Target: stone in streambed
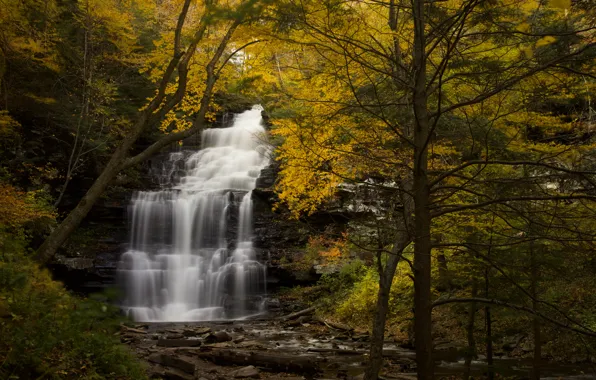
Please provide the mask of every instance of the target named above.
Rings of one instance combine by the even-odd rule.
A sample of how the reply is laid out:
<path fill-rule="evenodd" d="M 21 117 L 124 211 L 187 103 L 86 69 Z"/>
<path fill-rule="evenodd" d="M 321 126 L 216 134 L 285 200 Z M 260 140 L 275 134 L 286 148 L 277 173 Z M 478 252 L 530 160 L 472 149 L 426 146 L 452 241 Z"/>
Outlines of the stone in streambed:
<path fill-rule="evenodd" d="M 211 328 L 207 327 L 200 327 L 196 328 L 191 328 L 183 330 L 182 334 L 188 337 L 192 337 L 202 335 L 211 332 Z"/>
<path fill-rule="evenodd" d="M 170 369 L 166 369 L 163 375 L 163 378 L 167 380 L 195 380 L 194 376 L 190 375 L 187 374 L 180 371 Z"/>
<path fill-rule="evenodd" d="M 149 355 L 147 358 L 147 360 L 154 363 L 161 364 L 161 354 L 157 353 L 156 353 Z"/>
<path fill-rule="evenodd" d="M 254 341 L 243 341 L 238 343 L 237 346 L 238 348 L 249 349 L 261 349 L 265 347 L 259 342 L 257 341 L 252 340 Z"/>
<path fill-rule="evenodd" d="M 147 359 L 148 361 L 159 364 L 165 367 L 169 367 L 186 373 L 194 375 L 195 369 L 195 363 L 189 358 L 182 356 L 156 353 L 151 355 Z"/>
<path fill-rule="evenodd" d="M 182 339 L 184 339 L 185 336 L 184 335 L 179 333 L 174 333 L 176 334 L 167 334 L 165 338 L 169 340 Z"/>
<path fill-rule="evenodd" d="M 224 331 L 219 331 L 209 335 L 205 338 L 205 343 L 211 344 L 212 343 L 217 343 L 230 341 L 233 339 L 232 338 L 229 334 Z"/>
<path fill-rule="evenodd" d="M 231 377 L 236 378 L 258 378 L 259 376 L 259 370 L 255 367 L 251 365 L 251 366 L 244 367 L 237 370 L 229 374 Z"/>
<path fill-rule="evenodd" d="M 157 343 L 157 346 L 164 347 L 192 347 L 199 346 L 201 345 L 201 341 L 196 339 L 159 339 Z"/>

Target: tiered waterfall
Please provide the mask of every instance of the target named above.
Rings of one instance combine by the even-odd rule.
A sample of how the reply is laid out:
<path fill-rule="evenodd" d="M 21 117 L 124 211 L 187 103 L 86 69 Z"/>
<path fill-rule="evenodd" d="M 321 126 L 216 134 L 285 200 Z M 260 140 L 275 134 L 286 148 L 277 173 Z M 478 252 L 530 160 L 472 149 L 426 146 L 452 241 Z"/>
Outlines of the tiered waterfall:
<path fill-rule="evenodd" d="M 124 289 L 123 310 L 136 321 L 195 321 L 242 317 L 255 312 L 254 302 L 248 302 L 259 294 L 264 294 L 266 267 L 257 258 L 252 243 L 252 207 L 251 194 L 261 170 L 269 163 L 268 146 L 263 141 L 265 134 L 259 105 L 251 110 L 236 115 L 230 128 L 206 129 L 202 134 L 201 150 L 187 154 L 182 152 L 172 153 L 164 166 L 165 178 L 176 178 L 172 181 L 162 180 L 162 191 L 138 191 L 133 197 L 129 210 L 130 226 L 129 250 L 122 255 L 119 272 Z"/>

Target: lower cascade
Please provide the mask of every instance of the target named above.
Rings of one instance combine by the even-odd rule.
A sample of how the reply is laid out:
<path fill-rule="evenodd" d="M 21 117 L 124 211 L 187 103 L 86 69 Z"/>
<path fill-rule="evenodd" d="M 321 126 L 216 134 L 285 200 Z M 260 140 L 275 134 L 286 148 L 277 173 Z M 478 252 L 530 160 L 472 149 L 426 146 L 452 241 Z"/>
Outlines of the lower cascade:
<path fill-rule="evenodd" d="M 123 254 L 117 270 L 124 290 L 123 309 L 135 321 L 199 321 L 245 317 L 258 312 L 265 292 L 266 266 L 258 260 L 252 241 L 252 205 L 251 194 L 261 170 L 269 163 L 269 147 L 264 141 L 265 130 L 262 124 L 261 107 L 256 106 L 251 110 L 236 115 L 230 128 L 207 129 L 201 134 L 202 150 L 188 154 L 181 152 L 171 153 L 161 174 L 162 191 L 141 191 L 134 194 L 129 210 L 130 228 L 129 250 Z"/>

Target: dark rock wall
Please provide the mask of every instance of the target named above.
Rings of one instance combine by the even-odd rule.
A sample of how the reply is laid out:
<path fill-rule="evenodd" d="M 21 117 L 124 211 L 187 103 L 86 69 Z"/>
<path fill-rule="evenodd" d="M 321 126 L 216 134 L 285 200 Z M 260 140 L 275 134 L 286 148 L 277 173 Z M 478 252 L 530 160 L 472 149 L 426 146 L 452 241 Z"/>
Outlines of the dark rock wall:
<path fill-rule="evenodd" d="M 290 218 L 290 213 L 281 205 L 274 207 L 278 199 L 273 189 L 279 172 L 279 165 L 276 161 L 263 170 L 257 182 L 257 187 L 252 193 L 253 206 L 254 246 L 268 265 L 268 282 L 269 290 L 274 292 L 278 288 L 312 284 L 320 278 L 313 266 L 303 262 L 299 265 L 293 265 L 304 257 L 308 241 L 311 236 L 316 236 L 324 233 L 334 235 L 338 235 L 345 230 L 348 220 L 348 216 L 340 210 L 336 211 L 326 209 L 304 218 L 297 220 Z"/>

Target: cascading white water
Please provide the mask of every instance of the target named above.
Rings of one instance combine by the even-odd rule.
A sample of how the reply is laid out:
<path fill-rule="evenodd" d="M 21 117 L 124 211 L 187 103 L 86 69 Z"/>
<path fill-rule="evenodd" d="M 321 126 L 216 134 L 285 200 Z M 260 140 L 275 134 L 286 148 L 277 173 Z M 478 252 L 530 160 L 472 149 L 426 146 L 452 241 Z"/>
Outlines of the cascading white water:
<path fill-rule="evenodd" d="M 123 254 L 119 267 L 119 275 L 124 287 L 123 310 L 136 321 L 200 321 L 242 316 L 247 314 L 247 297 L 259 292 L 264 293 L 266 267 L 258 261 L 252 243 L 252 205 L 251 194 L 261 170 L 269 163 L 269 148 L 262 140 L 265 134 L 262 122 L 260 105 L 237 115 L 229 128 L 205 130 L 202 135 L 202 149 L 185 158 L 182 152 L 171 153 L 166 177 L 173 177 L 177 165 L 184 161 L 184 169 L 174 185 L 161 191 L 139 192 L 134 195 L 130 208 L 130 239 L 129 250 Z M 229 222 L 237 213 L 238 217 L 236 238 L 234 243 Z M 233 315 L 223 307 L 233 303 Z M 159 180 L 162 186 L 169 181 Z"/>

